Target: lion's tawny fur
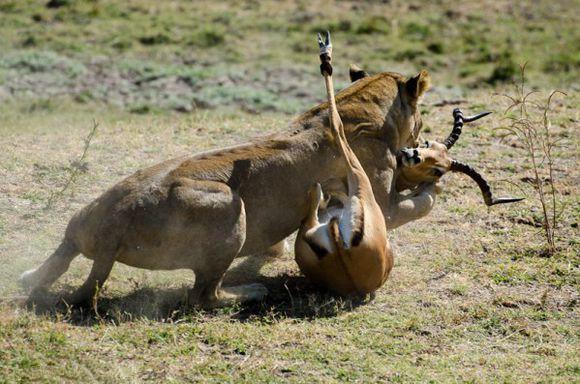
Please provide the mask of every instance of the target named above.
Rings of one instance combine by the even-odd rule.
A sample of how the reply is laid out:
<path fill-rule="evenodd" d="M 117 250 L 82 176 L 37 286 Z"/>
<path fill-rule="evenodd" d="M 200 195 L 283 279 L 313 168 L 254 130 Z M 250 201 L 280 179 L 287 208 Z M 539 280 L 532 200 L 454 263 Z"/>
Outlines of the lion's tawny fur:
<path fill-rule="evenodd" d="M 265 288 L 254 285 L 229 290 L 220 287 L 223 275 L 235 257 L 259 253 L 282 240 L 298 228 L 307 208 L 306 194 L 313 181 L 345 177 L 345 168 L 328 136 L 328 110 L 325 102 L 293 120 L 286 131 L 241 145 L 173 159 L 140 171 L 118 183 L 76 214 L 69 223 L 61 247 L 41 266 L 23 276 L 23 283 L 33 289 L 51 285 L 68 267 L 71 260 L 80 253 L 94 261 L 93 268 L 86 282 L 68 300 L 76 303 L 91 297 L 97 287 L 105 281 L 115 261 L 142 268 L 155 269 L 189 268 L 196 274 L 195 285 L 190 295 L 191 300 L 207 306 L 217 305 L 232 300 L 256 299 L 264 296 Z M 425 72 L 410 80 L 393 73 L 383 73 L 360 79 L 337 95 L 338 110 L 342 117 L 349 142 L 363 165 L 371 181 L 379 204 L 389 227 L 395 227 L 424 216 L 431 210 L 435 200 L 435 188 L 431 185 L 424 186 L 408 196 L 395 192 L 396 164 L 395 154 L 398 148 L 415 144 L 421 124 L 416 104 L 424 89 L 417 86 L 429 77 Z"/>

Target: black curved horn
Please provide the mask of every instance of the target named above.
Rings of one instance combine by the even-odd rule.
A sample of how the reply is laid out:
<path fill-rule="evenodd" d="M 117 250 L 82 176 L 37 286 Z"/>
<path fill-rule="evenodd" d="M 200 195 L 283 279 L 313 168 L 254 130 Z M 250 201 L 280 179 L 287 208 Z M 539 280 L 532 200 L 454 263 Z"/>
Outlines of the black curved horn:
<path fill-rule="evenodd" d="M 498 204 L 517 202 L 522 200 L 525 198 L 494 198 L 492 194 L 491 189 L 487 181 L 475 169 L 468 165 L 459 161 L 453 160 L 450 169 L 450 171 L 463 173 L 467 175 L 477 183 L 480 189 L 484 199 L 486 206 L 492 206 Z"/>
<path fill-rule="evenodd" d="M 448 137 L 443 144 L 449 149 L 453 146 L 458 139 L 462 132 L 462 128 L 465 123 L 469 123 L 491 114 L 491 112 L 484 112 L 473 116 L 465 117 L 464 118 L 463 113 L 459 108 L 455 108 L 453 111 L 454 122 L 452 131 Z"/>

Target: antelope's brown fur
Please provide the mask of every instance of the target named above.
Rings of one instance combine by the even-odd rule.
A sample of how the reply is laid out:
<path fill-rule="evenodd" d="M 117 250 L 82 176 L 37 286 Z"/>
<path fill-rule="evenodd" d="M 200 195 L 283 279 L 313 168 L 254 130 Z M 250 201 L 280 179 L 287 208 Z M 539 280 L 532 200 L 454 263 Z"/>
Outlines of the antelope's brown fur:
<path fill-rule="evenodd" d="M 393 265 L 393 254 L 388 242 L 385 221 L 380 207 L 375 199 L 371 183 L 358 159 L 350 147 L 345 135 L 340 115 L 336 110 L 331 75 L 325 74 L 330 110 L 330 130 L 340 154 L 347 168 L 348 195 L 342 194 L 339 199 L 340 205 L 333 207 L 320 207 L 323 197 L 320 184 L 316 184 L 308 195 L 310 209 L 299 230 L 295 245 L 295 258 L 302 272 L 316 283 L 343 295 L 365 295 L 373 292 L 385 282 Z"/>
<path fill-rule="evenodd" d="M 397 190 L 400 191 L 407 189 L 422 183 L 434 183 L 438 182 L 442 175 L 450 170 L 453 159 L 449 156 L 447 148 L 442 143 L 431 141 L 428 147 L 416 148 L 419 160 L 419 164 L 409 164 L 404 161 L 403 165 L 400 169 L 399 175 L 397 181 Z"/>

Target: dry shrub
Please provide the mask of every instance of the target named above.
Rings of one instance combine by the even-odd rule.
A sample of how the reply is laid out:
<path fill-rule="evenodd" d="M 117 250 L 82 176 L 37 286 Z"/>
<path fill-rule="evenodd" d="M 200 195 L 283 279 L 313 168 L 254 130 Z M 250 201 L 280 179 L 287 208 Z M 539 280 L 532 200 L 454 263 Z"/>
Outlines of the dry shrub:
<path fill-rule="evenodd" d="M 537 102 L 529 98 L 537 92 L 527 90 L 525 82 L 526 63 L 520 66 L 520 82 L 515 84 L 515 90 L 512 95 L 506 94 L 502 95 L 510 100 L 510 104 L 504 113 L 509 121 L 509 125 L 500 129 L 508 130 L 508 135 L 513 135 L 522 143 L 525 149 L 525 153 L 531 164 L 533 175 L 531 182 L 541 207 L 542 217 L 542 226 L 544 231 L 548 255 L 553 255 L 556 249 L 555 240 L 555 234 L 562 206 L 554 175 L 555 162 L 554 151 L 560 139 L 555 136 L 553 132 L 549 115 L 552 113 L 551 103 L 553 98 L 558 95 L 566 95 L 560 91 L 553 91 L 541 102 Z"/>

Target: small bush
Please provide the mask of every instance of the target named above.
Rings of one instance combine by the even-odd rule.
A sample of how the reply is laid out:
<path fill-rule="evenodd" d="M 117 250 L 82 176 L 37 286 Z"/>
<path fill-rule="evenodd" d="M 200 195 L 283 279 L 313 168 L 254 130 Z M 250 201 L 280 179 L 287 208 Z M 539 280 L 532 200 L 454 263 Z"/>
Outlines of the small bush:
<path fill-rule="evenodd" d="M 395 60 L 413 60 L 424 55 L 425 55 L 425 51 L 418 49 L 410 48 L 397 53 L 394 55 Z"/>
<path fill-rule="evenodd" d="M 480 72 L 481 68 L 481 65 L 471 64 L 465 64 L 460 67 L 459 72 L 459 76 L 463 78 L 465 78 L 476 74 Z"/>
<path fill-rule="evenodd" d="M 43 14 L 37 13 L 35 14 L 33 14 L 31 18 L 32 18 L 33 21 L 38 23 L 45 22 L 47 21 L 45 16 Z"/>
<path fill-rule="evenodd" d="M 15 12 L 14 13 L 18 12 L 17 5 L 16 7 L 17 3 L 16 1 L 4 1 L 0 2 L 0 12 L 9 13 Z"/>
<path fill-rule="evenodd" d="M 469 54 L 469 61 L 473 63 L 488 63 L 494 60 L 498 56 L 493 54 L 487 43 L 483 42 L 478 43 L 470 44 L 465 51 Z"/>
<path fill-rule="evenodd" d="M 57 108 L 56 107 L 55 103 L 50 99 L 39 99 L 34 101 L 30 104 L 23 107 L 22 111 L 28 114 L 29 114 L 37 112 L 42 112 L 53 111 Z"/>
<path fill-rule="evenodd" d="M 140 104 L 142 105 L 137 105 L 133 107 L 130 108 L 130 113 L 137 114 L 146 114 L 150 113 L 152 109 L 151 108 L 149 105 L 145 104 Z"/>
<path fill-rule="evenodd" d="M 232 20 L 236 19 L 235 18 L 235 13 L 233 12 L 224 12 L 213 18 L 213 22 L 217 24 L 225 25 L 227 26 L 231 24 Z"/>
<path fill-rule="evenodd" d="M 419 40 L 423 40 L 431 36 L 431 32 L 430 27 L 426 25 L 413 22 L 405 24 L 403 29 L 404 37 L 409 39 L 418 41 Z"/>
<path fill-rule="evenodd" d="M 74 96 L 74 100 L 79 103 L 83 103 L 81 104 L 87 103 L 93 100 L 94 100 L 94 96 L 91 92 L 90 90 L 83 90 Z"/>
<path fill-rule="evenodd" d="M 390 28 L 388 21 L 384 17 L 380 16 L 374 16 L 363 20 L 358 26 L 355 32 L 358 34 L 373 34 L 378 33 L 389 34 Z"/>
<path fill-rule="evenodd" d="M 111 44 L 111 46 L 115 49 L 120 51 L 124 51 L 129 49 L 132 47 L 133 43 L 131 42 L 132 41 L 120 39 L 122 40 L 118 40 Z"/>
<path fill-rule="evenodd" d="M 352 30 L 352 25 L 351 21 L 346 19 L 340 20 L 332 20 L 322 24 L 318 24 L 313 26 L 310 30 L 313 34 L 314 33 L 329 31 L 333 32 L 337 31 L 344 32 L 348 32 Z"/>
<path fill-rule="evenodd" d="M 576 52 L 567 52 L 554 55 L 550 57 L 544 66 L 544 71 L 555 72 L 559 71 L 562 72 L 571 72 L 580 69 L 580 54 L 577 50 Z"/>
<path fill-rule="evenodd" d="M 73 1 L 71 0 L 50 0 L 46 5 L 47 8 L 58 8 L 71 5 Z"/>
<path fill-rule="evenodd" d="M 500 57 L 498 62 L 494 68 L 491 74 L 486 81 L 490 84 L 495 84 L 503 82 L 511 81 L 514 77 L 518 71 L 518 65 L 514 61 L 509 51 L 505 51 Z"/>
<path fill-rule="evenodd" d="M 145 36 L 139 38 L 139 42 L 144 45 L 157 45 L 166 44 L 170 42 L 170 38 L 166 35 L 162 33 L 158 33 L 153 35 Z"/>
<path fill-rule="evenodd" d="M 438 42 L 432 42 L 427 45 L 427 50 L 432 53 L 436 54 L 440 54 L 444 53 L 444 47 L 442 43 Z"/>
<path fill-rule="evenodd" d="M 225 32 L 219 29 L 214 28 L 210 27 L 206 27 L 196 33 L 190 41 L 189 40 L 190 45 L 193 45 L 205 48 L 211 47 L 225 43 L 226 37 Z"/>
<path fill-rule="evenodd" d="M 21 46 L 26 48 L 35 47 L 38 45 L 38 42 L 34 35 L 30 35 L 23 39 L 22 43 L 21 41 Z"/>

